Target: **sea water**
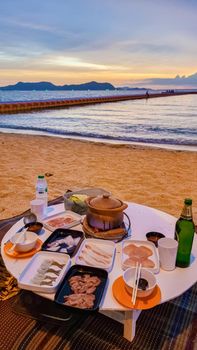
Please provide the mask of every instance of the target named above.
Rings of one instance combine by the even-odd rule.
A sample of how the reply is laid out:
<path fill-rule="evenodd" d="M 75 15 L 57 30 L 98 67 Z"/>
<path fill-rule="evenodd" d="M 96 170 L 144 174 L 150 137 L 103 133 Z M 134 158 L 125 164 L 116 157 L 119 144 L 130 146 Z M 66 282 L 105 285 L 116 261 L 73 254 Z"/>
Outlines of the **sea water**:
<path fill-rule="evenodd" d="M 13 114 L 0 114 L 0 132 L 44 135 L 61 137 L 82 139 L 114 143 L 138 144 L 149 145 L 178 149 L 185 149 L 197 151 L 197 95 L 188 95 L 174 96 L 147 99 L 133 100 L 63 108 L 42 110 L 36 111 L 20 112 Z M 57 91 L 28 91 L 24 92 L 20 91 L 0 91 L 0 102 L 17 101 L 29 101 L 68 98 L 110 96 L 124 94 L 140 94 L 145 92 L 136 90 L 132 91 L 65 91 L 61 92 Z"/>

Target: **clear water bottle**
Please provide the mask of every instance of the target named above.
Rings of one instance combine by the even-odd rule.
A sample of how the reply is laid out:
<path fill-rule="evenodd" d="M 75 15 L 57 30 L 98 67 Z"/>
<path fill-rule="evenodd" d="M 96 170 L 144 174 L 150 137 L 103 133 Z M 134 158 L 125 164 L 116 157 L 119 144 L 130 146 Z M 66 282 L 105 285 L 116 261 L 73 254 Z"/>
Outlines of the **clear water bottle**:
<path fill-rule="evenodd" d="M 42 199 L 45 203 L 45 211 L 46 213 L 48 202 L 48 189 L 47 182 L 44 176 L 45 175 L 38 175 L 37 181 L 36 184 L 36 198 L 38 199 Z"/>

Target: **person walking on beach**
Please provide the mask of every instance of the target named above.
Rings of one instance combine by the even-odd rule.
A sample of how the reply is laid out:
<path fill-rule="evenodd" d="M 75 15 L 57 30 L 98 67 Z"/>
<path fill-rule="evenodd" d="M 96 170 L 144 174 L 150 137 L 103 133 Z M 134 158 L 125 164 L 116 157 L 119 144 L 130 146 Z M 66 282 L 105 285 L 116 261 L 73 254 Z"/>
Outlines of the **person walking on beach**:
<path fill-rule="evenodd" d="M 149 98 L 149 93 L 147 89 L 146 94 L 146 98 Z"/>

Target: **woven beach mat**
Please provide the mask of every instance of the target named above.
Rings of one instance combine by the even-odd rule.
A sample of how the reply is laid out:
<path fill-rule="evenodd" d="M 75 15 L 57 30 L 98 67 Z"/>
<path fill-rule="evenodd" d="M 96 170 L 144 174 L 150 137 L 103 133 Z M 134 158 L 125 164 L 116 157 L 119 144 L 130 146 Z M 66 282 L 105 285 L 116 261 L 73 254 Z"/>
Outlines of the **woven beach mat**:
<path fill-rule="evenodd" d="M 63 325 L 55 325 L 49 322 L 33 319 L 20 313 L 13 312 L 13 306 L 15 302 L 15 297 L 0 303 L 1 326 L 0 329 L 0 350 L 7 350 L 72 350 L 129 350 L 133 349 L 137 350 L 160 350 L 158 349 L 166 350 L 170 349 L 181 350 L 196 350 L 197 338 L 197 284 L 180 297 L 172 301 L 142 312 L 137 322 L 136 335 L 132 343 L 123 338 L 123 325 L 99 313 L 91 313 L 87 317 L 68 328 Z"/>

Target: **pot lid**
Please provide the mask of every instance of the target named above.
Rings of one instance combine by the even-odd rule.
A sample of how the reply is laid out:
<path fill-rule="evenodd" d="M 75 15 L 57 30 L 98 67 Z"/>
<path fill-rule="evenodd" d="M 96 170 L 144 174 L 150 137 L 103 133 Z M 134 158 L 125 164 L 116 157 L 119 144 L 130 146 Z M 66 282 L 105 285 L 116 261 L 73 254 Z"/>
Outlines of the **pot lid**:
<path fill-rule="evenodd" d="M 109 195 L 111 194 L 103 194 L 103 195 L 95 197 L 90 200 L 89 204 L 96 209 L 113 209 L 118 208 L 122 206 L 122 202 L 119 200 L 111 196 Z"/>

